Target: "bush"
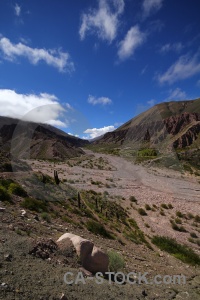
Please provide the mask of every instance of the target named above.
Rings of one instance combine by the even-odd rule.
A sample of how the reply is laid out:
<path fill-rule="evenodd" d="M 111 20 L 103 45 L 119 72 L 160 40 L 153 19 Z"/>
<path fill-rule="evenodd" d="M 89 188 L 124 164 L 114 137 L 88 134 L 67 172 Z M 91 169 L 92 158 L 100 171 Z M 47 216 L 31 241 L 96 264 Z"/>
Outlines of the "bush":
<path fill-rule="evenodd" d="M 130 196 L 129 200 L 132 202 L 136 203 L 137 205 L 137 200 L 134 196 Z"/>
<path fill-rule="evenodd" d="M 190 235 L 192 238 L 198 238 L 198 237 L 195 232 L 191 232 Z"/>
<path fill-rule="evenodd" d="M 109 250 L 111 251 L 108 251 L 109 263 L 109 270 L 110 272 L 114 272 L 116 273 L 121 270 L 125 267 L 125 263 L 123 257 L 118 253 L 113 250 Z"/>
<path fill-rule="evenodd" d="M 171 209 L 173 209 L 173 207 L 171 203 L 169 205 L 168 203 L 168 208 Z"/>
<path fill-rule="evenodd" d="M 8 189 L 10 184 L 15 182 L 11 179 L 0 179 L 0 186 L 2 186 L 6 188 L 7 189 Z"/>
<path fill-rule="evenodd" d="M 21 204 L 22 207 L 33 211 L 40 212 L 47 211 L 47 205 L 44 201 L 40 200 L 39 200 L 32 198 L 27 197 L 27 198 L 24 199 Z"/>
<path fill-rule="evenodd" d="M 147 148 L 145 149 L 140 149 L 137 154 L 139 157 L 156 157 L 157 155 L 157 153 L 155 149 Z"/>
<path fill-rule="evenodd" d="M 5 187 L 1 186 L 0 187 L 0 201 L 10 201 L 11 199 L 11 198 Z"/>
<path fill-rule="evenodd" d="M 187 218 L 191 220 L 192 218 L 193 220 L 194 216 L 192 213 L 188 213 L 187 216 Z"/>
<path fill-rule="evenodd" d="M 8 189 L 9 193 L 22 197 L 26 197 L 27 195 L 26 191 L 18 184 L 16 183 L 12 183 L 10 184 Z"/>
<path fill-rule="evenodd" d="M 149 204 L 145 204 L 145 209 L 147 210 L 151 210 L 151 208 Z"/>
<path fill-rule="evenodd" d="M 175 217 L 175 222 L 178 224 L 182 224 L 182 220 L 181 219 L 177 217 L 176 219 Z"/>
<path fill-rule="evenodd" d="M 179 227 L 175 222 L 171 220 L 170 223 L 171 221 L 172 227 L 173 229 L 177 231 L 183 232 L 187 232 L 185 228 L 182 226 Z"/>
<path fill-rule="evenodd" d="M 195 222 L 200 223 L 200 216 L 198 215 L 196 215 L 194 219 Z"/>
<path fill-rule="evenodd" d="M 90 220 L 86 222 L 86 226 L 89 231 L 95 234 L 98 234 L 106 238 L 108 238 L 113 239 L 112 235 L 106 230 L 104 226 L 99 223 L 96 222 L 92 220 Z"/>
<path fill-rule="evenodd" d="M 41 214 L 41 218 L 47 222 L 50 223 L 51 221 L 51 219 L 48 213 L 44 212 L 42 213 Z"/>
<path fill-rule="evenodd" d="M 142 208 L 139 208 L 138 211 L 139 214 L 143 216 L 146 216 L 147 215 L 146 211 Z"/>
<path fill-rule="evenodd" d="M 164 203 L 160 205 L 162 206 L 161 207 L 165 209 L 166 209 L 170 208 Z"/>
<path fill-rule="evenodd" d="M 183 214 L 179 211 L 177 211 L 176 214 L 177 217 L 182 218 L 183 218 Z"/>
<path fill-rule="evenodd" d="M 136 221 L 132 218 L 131 218 L 129 219 L 128 220 L 130 225 L 135 228 L 138 229 L 139 229 L 139 228 Z"/>
<path fill-rule="evenodd" d="M 193 250 L 186 246 L 181 244 L 178 244 L 175 239 L 167 238 L 169 237 L 159 236 L 155 236 L 152 238 L 152 242 L 162 250 L 167 252 L 171 254 L 175 257 L 186 263 L 193 265 L 200 265 L 200 256 L 197 255 Z"/>

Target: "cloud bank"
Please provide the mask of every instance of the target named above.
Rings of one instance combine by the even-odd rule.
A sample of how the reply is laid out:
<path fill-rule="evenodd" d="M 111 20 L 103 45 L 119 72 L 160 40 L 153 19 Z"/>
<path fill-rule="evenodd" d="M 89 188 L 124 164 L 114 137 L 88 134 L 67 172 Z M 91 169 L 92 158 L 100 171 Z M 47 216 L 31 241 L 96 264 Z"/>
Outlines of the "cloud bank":
<path fill-rule="evenodd" d="M 12 62 L 13 62 L 19 57 L 24 57 L 28 59 L 31 64 L 36 65 L 41 61 L 45 62 L 48 65 L 53 67 L 57 69 L 61 72 L 65 72 L 66 71 L 70 72 L 74 70 L 74 65 L 70 58 L 70 55 L 66 52 L 62 52 L 59 48 L 58 50 L 54 50 L 50 49 L 48 50 L 41 48 L 32 48 L 20 42 L 20 43 L 16 44 L 12 43 L 8 38 L 3 37 L 1 38 L 0 39 L 0 50 L 2 53 L 4 58 Z"/>
<path fill-rule="evenodd" d="M 79 34 L 82 41 L 86 36 L 86 34 L 94 34 L 98 36 L 98 38 L 111 42 L 115 39 L 119 25 L 119 18 L 122 13 L 123 13 L 124 9 L 124 0 L 99 0 L 98 2 L 99 6 L 98 9 L 90 9 L 88 13 L 84 13 L 82 16 L 80 29 Z"/>
<path fill-rule="evenodd" d="M 134 25 L 136 26 L 131 27 L 129 31 L 127 33 L 124 39 L 120 42 L 118 52 L 118 56 L 120 60 L 124 60 L 128 58 L 133 55 L 135 51 L 138 47 L 144 43 L 146 37 L 145 33 L 141 32 L 138 25 Z"/>
<path fill-rule="evenodd" d="M 59 104 L 58 99 L 55 95 L 48 94 L 46 93 L 42 93 L 38 95 L 34 94 L 19 94 L 13 90 L 5 89 L 0 89 L 0 107 L 3 107 L 4 109 L 0 111 L 0 115 L 2 116 L 16 118 L 36 122 L 47 123 L 54 126 L 66 127 L 66 123 L 62 122 L 59 118 L 64 110 L 63 107 Z"/>
<path fill-rule="evenodd" d="M 87 138 L 91 139 L 96 138 L 108 132 L 110 132 L 116 129 L 115 126 L 111 125 L 109 126 L 105 126 L 101 128 L 94 128 L 85 130 L 84 133 L 88 134 L 90 136 Z"/>
<path fill-rule="evenodd" d="M 171 84 L 177 81 L 186 79 L 191 77 L 199 73 L 200 73 L 200 52 L 199 52 L 192 56 L 189 55 L 189 54 L 181 56 L 176 62 L 169 67 L 167 71 L 162 74 L 157 75 L 157 80 L 162 84 L 167 83 Z"/>
<path fill-rule="evenodd" d="M 93 105 L 101 104 L 102 105 L 107 105 L 112 103 L 112 100 L 110 98 L 106 97 L 101 97 L 97 98 L 91 95 L 89 95 L 88 99 L 88 103 L 89 103 Z"/>

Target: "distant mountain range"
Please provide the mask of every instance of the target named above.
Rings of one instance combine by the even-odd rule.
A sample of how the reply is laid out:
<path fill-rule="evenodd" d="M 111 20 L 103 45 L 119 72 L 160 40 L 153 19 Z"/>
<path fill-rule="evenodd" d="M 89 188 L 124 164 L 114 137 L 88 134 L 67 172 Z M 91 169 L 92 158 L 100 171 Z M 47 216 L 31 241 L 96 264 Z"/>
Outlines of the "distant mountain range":
<path fill-rule="evenodd" d="M 0 117 L 0 151 L 7 154 L 11 153 L 14 157 L 21 158 L 53 159 L 64 159 L 79 156 L 85 152 L 80 148 L 88 144 L 89 142 L 76 137 L 70 135 L 52 126 L 45 124 L 30 122 L 21 121 L 17 119 L 14 119 L 6 117 Z"/>
<path fill-rule="evenodd" d="M 136 149 L 147 146 L 151 148 L 156 148 L 164 150 L 168 149 L 169 150 L 173 148 L 178 149 L 182 149 L 186 147 L 194 147 L 198 148 L 200 145 L 200 97 L 199 99 L 186 101 L 174 101 L 161 103 L 140 114 L 127 122 L 114 131 L 106 133 L 103 137 L 93 142 L 93 144 L 105 146 L 108 145 L 113 145 L 121 147 L 131 146 L 131 147 Z"/>

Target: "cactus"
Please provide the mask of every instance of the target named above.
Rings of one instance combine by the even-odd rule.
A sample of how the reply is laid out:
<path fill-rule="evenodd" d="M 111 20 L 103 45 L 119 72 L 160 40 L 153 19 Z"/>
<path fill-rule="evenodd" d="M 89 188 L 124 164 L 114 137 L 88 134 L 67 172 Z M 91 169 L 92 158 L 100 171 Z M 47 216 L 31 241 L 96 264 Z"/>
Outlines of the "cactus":
<path fill-rule="evenodd" d="M 43 173 L 42 175 L 42 183 L 44 183 L 44 185 L 47 181 L 47 179 L 45 175 Z"/>
<path fill-rule="evenodd" d="M 119 220 L 119 215 L 117 211 L 116 214 L 117 220 Z"/>
<path fill-rule="evenodd" d="M 79 191 L 78 193 L 78 204 L 79 210 L 81 207 L 81 197 Z"/>
<path fill-rule="evenodd" d="M 95 202 L 97 211 L 98 209 L 98 201 L 96 197 Z"/>
<path fill-rule="evenodd" d="M 59 185 L 60 182 L 57 171 L 54 170 L 54 179 L 56 184 Z"/>

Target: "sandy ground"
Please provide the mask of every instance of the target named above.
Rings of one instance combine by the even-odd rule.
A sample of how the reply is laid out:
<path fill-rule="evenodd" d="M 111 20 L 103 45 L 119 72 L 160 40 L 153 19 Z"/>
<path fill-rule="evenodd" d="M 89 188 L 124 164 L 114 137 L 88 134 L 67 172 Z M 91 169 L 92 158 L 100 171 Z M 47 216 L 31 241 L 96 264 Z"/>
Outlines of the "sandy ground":
<path fill-rule="evenodd" d="M 67 164 L 56 164 L 43 162 L 31 161 L 31 167 L 36 171 L 41 171 L 51 176 L 53 175 L 53 169 L 57 170 L 60 178 L 73 180 L 73 186 L 80 190 L 88 190 L 90 189 L 101 192 L 107 191 L 111 196 L 120 196 L 124 198 L 122 205 L 127 208 L 131 217 L 135 218 L 141 228 L 146 234 L 151 235 L 155 233 L 158 235 L 164 235 L 172 237 L 176 237 L 179 242 L 192 246 L 188 241 L 189 233 L 194 232 L 200 237 L 199 227 L 192 226 L 192 221 L 186 220 L 182 220 L 187 233 L 174 231 L 171 227 L 170 219 L 175 218 L 177 210 L 184 214 L 190 213 L 194 215 L 200 214 L 200 184 L 197 177 L 193 177 L 186 174 L 184 175 L 177 171 L 168 169 L 150 168 L 135 164 L 128 161 L 121 157 L 95 153 L 89 150 L 85 150 L 88 156 L 88 160 L 92 161 L 97 160 L 101 157 L 106 161 L 105 166 L 103 170 L 95 168 L 85 168 L 75 163 L 72 167 Z M 174 209 L 168 210 L 164 209 L 165 216 L 161 215 L 159 210 L 153 211 L 148 211 L 148 216 L 142 217 L 135 211 L 140 207 L 145 207 L 146 204 L 159 206 L 171 203 Z M 134 196 L 138 200 L 138 204 L 131 207 L 129 197 Z M 99 185 L 92 184 L 91 180 L 103 183 Z M 192 245 L 198 253 L 200 253 L 198 246 Z M 150 227 L 148 228 L 145 226 L 146 222 Z M 111 170 L 106 167 L 109 165 Z M 88 161 L 85 159 L 84 164 Z"/>

